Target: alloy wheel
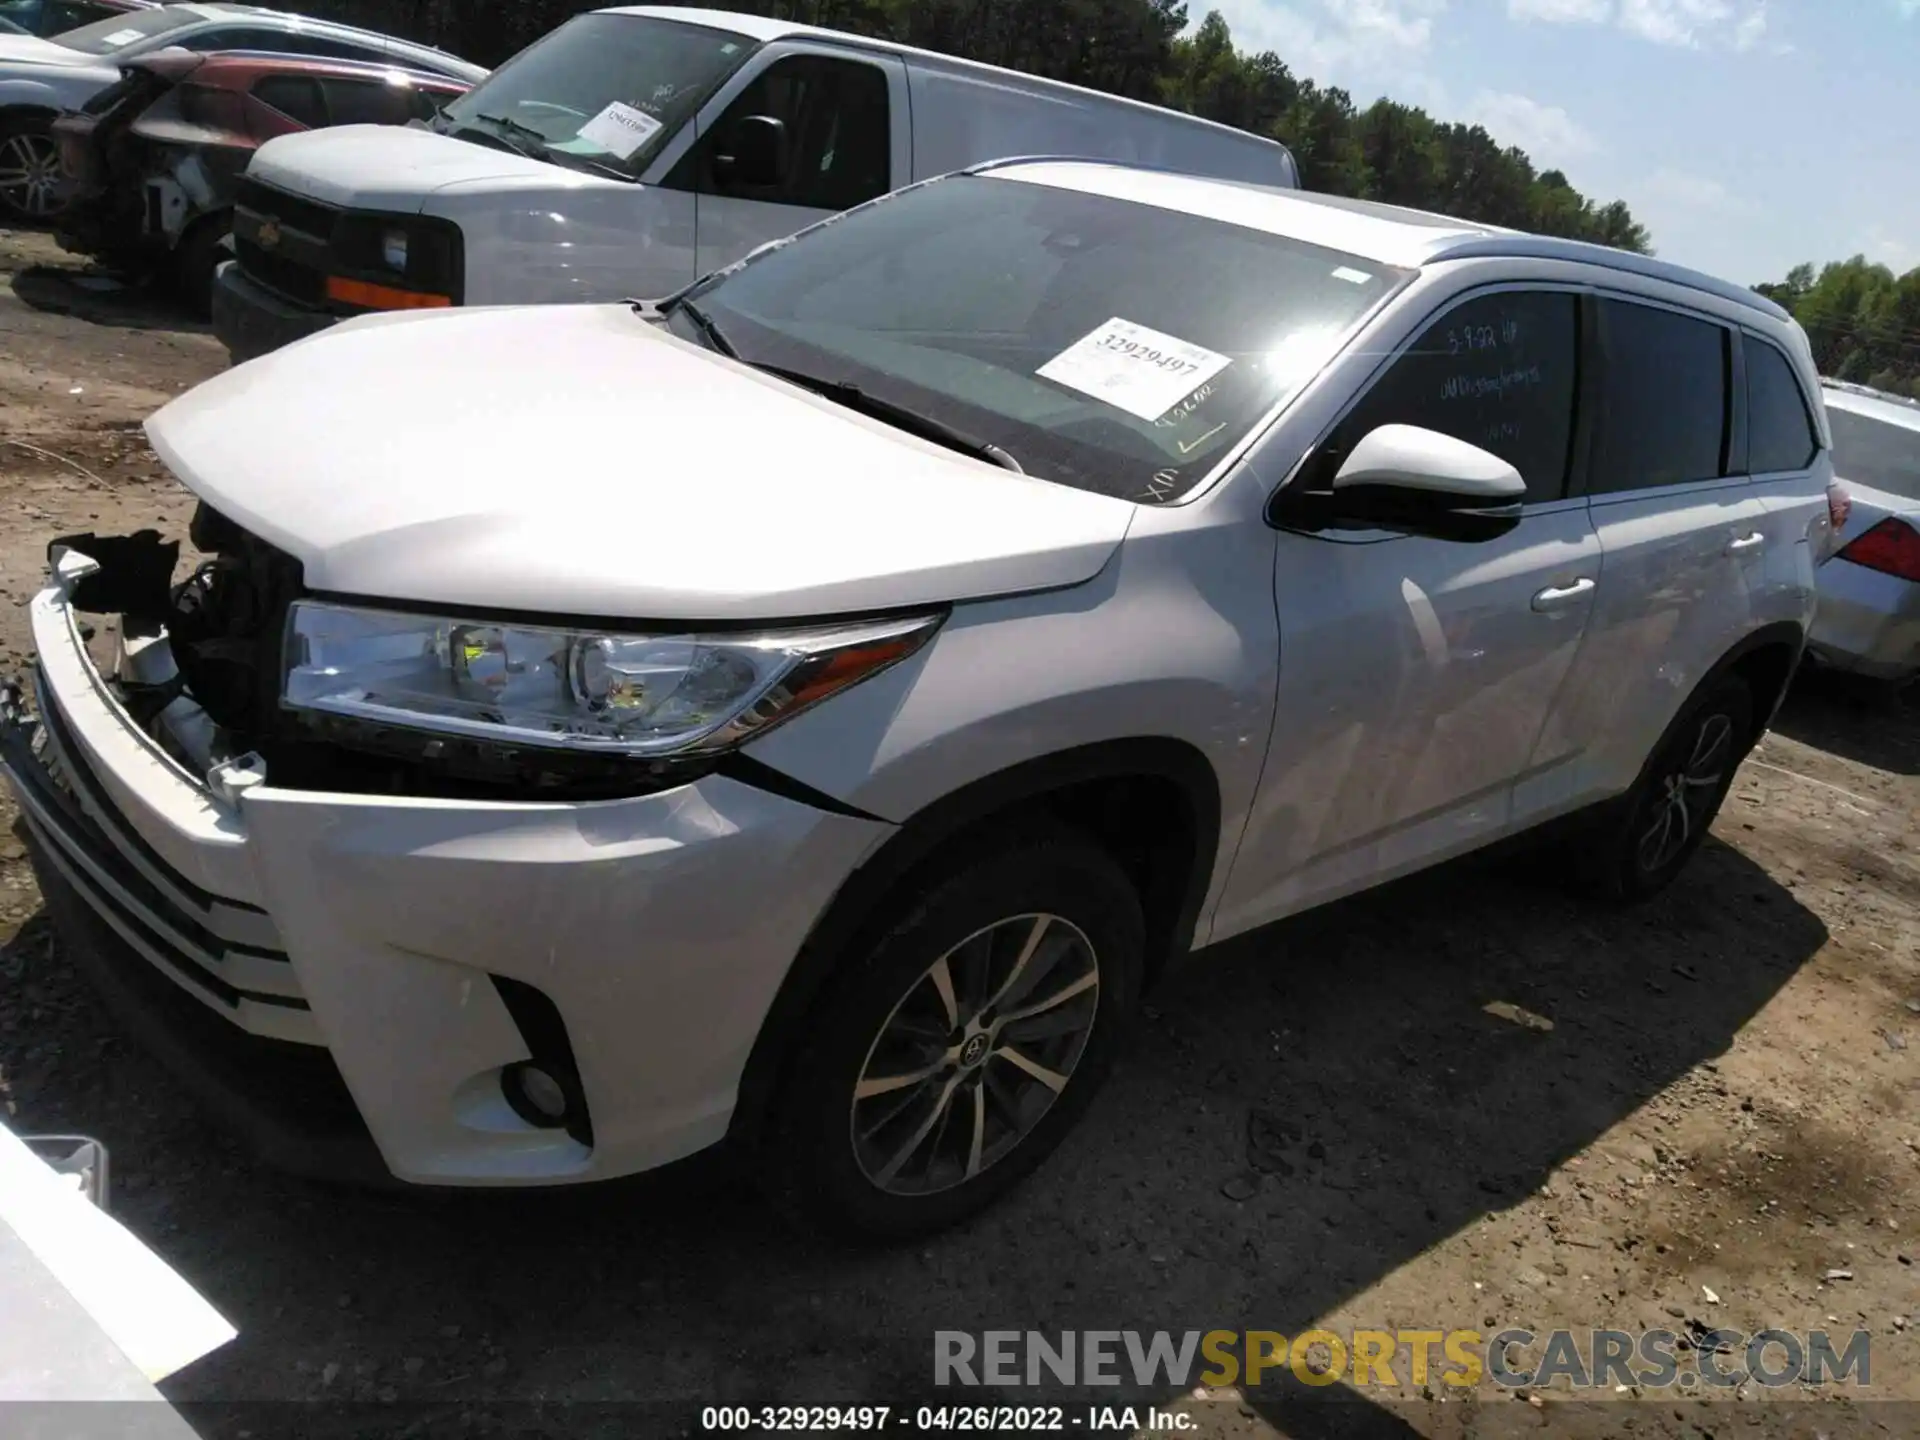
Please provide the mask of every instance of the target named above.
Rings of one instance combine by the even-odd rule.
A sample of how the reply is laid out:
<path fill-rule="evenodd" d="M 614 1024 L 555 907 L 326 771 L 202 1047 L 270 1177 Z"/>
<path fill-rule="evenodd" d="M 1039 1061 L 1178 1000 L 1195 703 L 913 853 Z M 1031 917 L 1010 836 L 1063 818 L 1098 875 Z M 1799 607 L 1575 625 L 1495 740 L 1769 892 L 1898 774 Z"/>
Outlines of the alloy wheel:
<path fill-rule="evenodd" d="M 1711 820 L 1718 797 L 1734 757 L 1734 723 L 1728 715 L 1715 711 L 1704 716 L 1694 730 L 1691 746 L 1675 748 L 1666 773 L 1658 777 L 1643 814 L 1647 817 L 1638 839 L 1635 856 L 1643 872 L 1651 874 L 1668 865 Z"/>
<path fill-rule="evenodd" d="M 966 1183 L 1005 1157 L 1033 1130 L 1065 1089 L 1093 1031 L 1099 1007 L 1100 965 L 1092 944 L 1079 928 L 1056 914 L 1026 914 L 1003 919 L 970 935 L 934 961 L 892 1009 L 867 1054 L 850 1103 L 851 1139 L 860 1170 L 873 1185 L 893 1195 L 929 1195 Z"/>
<path fill-rule="evenodd" d="M 44 219 L 58 212 L 61 207 L 56 197 L 60 173 L 58 146 L 50 135 L 31 132 L 17 132 L 0 139 L 0 200 L 16 214 L 33 219 Z"/>

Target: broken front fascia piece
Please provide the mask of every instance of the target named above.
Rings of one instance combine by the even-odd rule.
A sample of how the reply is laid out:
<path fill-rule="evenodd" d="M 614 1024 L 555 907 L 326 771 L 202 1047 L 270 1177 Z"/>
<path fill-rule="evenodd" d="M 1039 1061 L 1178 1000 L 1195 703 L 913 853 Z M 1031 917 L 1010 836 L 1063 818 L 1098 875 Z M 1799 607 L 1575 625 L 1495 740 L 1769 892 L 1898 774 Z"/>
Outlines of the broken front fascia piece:
<path fill-rule="evenodd" d="M 144 530 L 122 538 L 90 534 L 59 538 L 48 545 L 51 576 L 75 612 L 119 616 L 122 622 L 112 683 L 131 718 L 205 777 L 209 789 L 231 806 L 248 790 L 266 782 L 266 760 L 256 752 L 216 762 L 211 754 L 216 730 L 205 711 L 186 690 L 162 633 L 172 612 L 172 576 L 180 549 L 178 541 L 162 541 L 156 531 Z"/>

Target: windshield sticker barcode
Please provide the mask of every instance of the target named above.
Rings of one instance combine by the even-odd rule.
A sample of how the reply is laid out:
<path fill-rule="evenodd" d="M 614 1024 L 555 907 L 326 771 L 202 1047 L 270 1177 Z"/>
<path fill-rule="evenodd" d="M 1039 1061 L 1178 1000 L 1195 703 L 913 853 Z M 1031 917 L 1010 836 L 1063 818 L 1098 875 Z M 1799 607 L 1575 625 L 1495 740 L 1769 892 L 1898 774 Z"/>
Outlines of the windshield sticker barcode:
<path fill-rule="evenodd" d="M 664 128 L 662 122 L 637 108 L 615 100 L 577 130 L 577 137 L 598 145 L 622 161 L 627 160 Z"/>
<path fill-rule="evenodd" d="M 1038 376 L 1081 392 L 1143 420 L 1155 420 L 1188 397 L 1231 364 L 1232 358 L 1115 316 L 1038 369 Z"/>
<path fill-rule="evenodd" d="M 1342 266 L 1331 271 L 1332 277 L 1353 284 L 1366 284 L 1374 277 L 1367 273 L 1350 267 Z"/>

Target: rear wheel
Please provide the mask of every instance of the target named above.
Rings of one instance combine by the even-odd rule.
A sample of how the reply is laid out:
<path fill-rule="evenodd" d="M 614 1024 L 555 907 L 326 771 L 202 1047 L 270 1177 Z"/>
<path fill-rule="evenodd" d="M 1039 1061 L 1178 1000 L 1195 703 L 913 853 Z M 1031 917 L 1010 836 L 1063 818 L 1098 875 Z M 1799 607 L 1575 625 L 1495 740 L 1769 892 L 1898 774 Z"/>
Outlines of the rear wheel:
<path fill-rule="evenodd" d="M 1078 1120 L 1110 1067 L 1138 998 L 1144 957 L 1144 925 L 1135 889 L 1117 863 L 1097 846 L 1068 832 L 1024 838 L 965 856 L 926 883 L 925 896 L 833 985 L 805 1021 L 808 1032 L 772 1118 L 762 1170 L 769 1190 L 804 1222 L 848 1239 L 902 1239 L 948 1226 L 989 1204 L 1035 1168 Z"/>
<path fill-rule="evenodd" d="M 1613 806 L 1602 825 L 1600 843 L 1592 852 L 1593 878 L 1604 896 L 1629 901 L 1651 897 L 1669 885 L 1703 842 L 1754 739 L 1753 700 L 1746 683 L 1730 675 L 1711 684 L 1691 702 L 1663 736 L 1632 791 Z"/>
<path fill-rule="evenodd" d="M 33 116 L 0 120 L 0 218 L 35 223 L 49 221 L 65 207 L 57 192 L 62 169 L 58 149 L 47 118 Z"/>

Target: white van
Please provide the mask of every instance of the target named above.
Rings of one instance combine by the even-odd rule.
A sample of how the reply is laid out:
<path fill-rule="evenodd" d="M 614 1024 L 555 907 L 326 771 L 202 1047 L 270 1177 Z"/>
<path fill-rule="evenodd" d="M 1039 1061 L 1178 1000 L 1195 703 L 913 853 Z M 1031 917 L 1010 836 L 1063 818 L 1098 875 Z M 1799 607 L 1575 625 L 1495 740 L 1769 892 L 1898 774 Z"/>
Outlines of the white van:
<path fill-rule="evenodd" d="M 242 183 L 233 228 L 236 257 L 215 283 L 214 327 L 237 363 L 366 310 L 551 302 L 590 302 L 665 295 L 775 239 L 904 185 L 1007 155 L 1098 157 L 1275 187 L 1297 187 L 1297 166 L 1284 146 L 1226 126 L 1096 92 L 852 35 L 724 11 L 643 6 L 584 13 L 521 52 L 426 128 L 340 127 L 277 138 L 258 150 Z"/>

